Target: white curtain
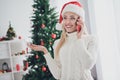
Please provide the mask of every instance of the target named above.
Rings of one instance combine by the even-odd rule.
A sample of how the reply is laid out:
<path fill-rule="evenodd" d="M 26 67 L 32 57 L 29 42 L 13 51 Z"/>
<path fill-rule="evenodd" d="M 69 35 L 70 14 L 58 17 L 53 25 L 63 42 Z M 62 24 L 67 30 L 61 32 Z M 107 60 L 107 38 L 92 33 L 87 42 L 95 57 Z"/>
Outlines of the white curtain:
<path fill-rule="evenodd" d="M 118 35 L 117 39 L 118 37 L 118 42 L 119 50 L 120 52 L 120 0 L 113 0 L 114 11 L 115 17 L 116 27 L 117 37 Z"/>
<path fill-rule="evenodd" d="M 119 10 L 120 6 L 120 1 L 118 0 L 88 0 L 88 4 L 90 16 L 91 28 L 92 32 L 97 34 L 98 38 L 99 46 L 99 62 L 97 67 L 98 79 L 99 80 L 120 80 L 120 50 L 119 51 L 120 47 L 120 22 L 119 24 L 120 18 L 120 8 Z"/>

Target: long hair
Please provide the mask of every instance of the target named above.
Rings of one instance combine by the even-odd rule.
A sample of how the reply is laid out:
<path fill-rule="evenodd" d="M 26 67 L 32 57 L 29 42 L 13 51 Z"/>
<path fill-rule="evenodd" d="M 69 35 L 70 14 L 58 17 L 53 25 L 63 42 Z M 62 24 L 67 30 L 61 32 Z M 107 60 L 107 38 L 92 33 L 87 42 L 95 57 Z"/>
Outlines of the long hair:
<path fill-rule="evenodd" d="M 63 26 L 62 27 L 62 31 L 61 35 L 60 40 L 55 49 L 55 58 L 58 58 L 59 54 L 59 51 L 63 44 L 65 43 L 67 35 L 66 36 L 66 32 Z"/>
<path fill-rule="evenodd" d="M 59 52 L 61 47 L 62 47 L 66 40 L 67 36 L 66 32 L 62 24 L 62 31 L 61 35 L 60 40 L 57 45 L 55 49 L 55 58 L 58 58 L 59 56 Z M 87 27 L 86 27 L 85 23 L 83 24 L 84 28 L 83 26 L 84 31 L 82 35 L 88 35 Z M 77 37 L 77 34 L 76 35 Z"/>

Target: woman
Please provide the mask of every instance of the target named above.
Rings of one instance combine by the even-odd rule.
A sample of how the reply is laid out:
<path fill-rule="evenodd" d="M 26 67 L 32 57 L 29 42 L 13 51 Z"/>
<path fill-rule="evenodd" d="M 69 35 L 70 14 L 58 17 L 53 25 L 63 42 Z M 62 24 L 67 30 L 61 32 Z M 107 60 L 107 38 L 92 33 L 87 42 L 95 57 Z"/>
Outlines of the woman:
<path fill-rule="evenodd" d="M 79 2 L 75 1 L 71 1 L 73 2 L 69 2 L 64 5 L 61 11 L 60 18 L 60 24 L 62 24 L 62 29 L 63 29 L 60 40 L 59 41 L 55 49 L 54 54 L 55 54 L 54 59 L 51 57 L 47 49 L 43 46 L 31 44 L 32 45 L 27 45 L 32 49 L 38 51 L 42 51 L 44 52 L 44 56 L 47 62 L 49 68 L 54 77 L 59 80 L 93 80 L 92 76 L 91 75 L 91 71 L 90 73 L 91 68 L 95 65 L 96 59 L 96 41 L 94 37 L 90 35 L 88 35 L 85 25 L 84 20 L 85 22 L 84 14 L 84 10 Z"/>

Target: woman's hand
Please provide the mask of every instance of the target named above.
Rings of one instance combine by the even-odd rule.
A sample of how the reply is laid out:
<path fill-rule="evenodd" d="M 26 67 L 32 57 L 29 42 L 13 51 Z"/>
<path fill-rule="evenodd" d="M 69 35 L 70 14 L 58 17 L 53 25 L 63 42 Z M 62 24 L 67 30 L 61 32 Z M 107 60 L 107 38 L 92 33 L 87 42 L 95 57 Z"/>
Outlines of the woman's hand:
<path fill-rule="evenodd" d="M 30 44 L 32 43 L 27 43 L 27 46 L 32 49 L 36 51 L 41 51 L 45 53 L 43 54 L 47 54 L 48 53 L 48 49 L 47 51 L 46 47 L 40 45 Z"/>
<path fill-rule="evenodd" d="M 78 18 L 77 23 L 77 37 L 80 38 L 81 38 L 82 34 L 83 36 L 84 30 L 84 24 L 82 18 Z"/>

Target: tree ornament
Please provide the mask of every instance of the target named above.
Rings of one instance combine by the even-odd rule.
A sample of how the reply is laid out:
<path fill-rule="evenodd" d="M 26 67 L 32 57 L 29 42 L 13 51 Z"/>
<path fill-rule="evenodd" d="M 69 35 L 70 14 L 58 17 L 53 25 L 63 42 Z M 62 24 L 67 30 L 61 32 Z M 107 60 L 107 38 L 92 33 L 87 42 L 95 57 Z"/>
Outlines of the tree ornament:
<path fill-rule="evenodd" d="M 8 40 L 11 40 L 15 38 L 16 36 L 16 34 L 13 28 L 12 26 L 11 28 L 11 23 L 9 23 L 9 27 L 7 31 L 6 38 L 7 36 Z"/>
<path fill-rule="evenodd" d="M 52 50 L 50 46 L 49 49 L 50 52 Z"/>
<path fill-rule="evenodd" d="M 58 23 L 56 25 L 56 29 L 60 31 L 62 30 L 62 24 Z"/>
<path fill-rule="evenodd" d="M 41 28 L 45 28 L 45 24 L 43 24 L 42 23 Z"/>
<path fill-rule="evenodd" d="M 33 11 L 38 10 L 35 8 L 33 8 Z"/>
<path fill-rule="evenodd" d="M 20 65 L 18 64 L 16 64 L 16 70 L 19 71 L 20 71 Z"/>
<path fill-rule="evenodd" d="M 52 45 L 52 42 L 49 42 L 50 45 Z"/>
<path fill-rule="evenodd" d="M 56 34 L 52 33 L 51 36 L 54 40 L 56 38 Z"/>
<path fill-rule="evenodd" d="M 40 45 L 44 46 L 44 42 L 41 38 L 40 43 Z"/>
<path fill-rule="evenodd" d="M 47 70 L 45 66 L 42 66 L 42 71 L 45 72 Z"/>
<path fill-rule="evenodd" d="M 34 28 L 37 26 L 34 25 L 30 27 Z"/>
<path fill-rule="evenodd" d="M 28 46 L 26 49 L 26 53 L 28 53 Z"/>
<path fill-rule="evenodd" d="M 40 56 L 36 55 L 35 58 L 38 59 L 39 57 Z"/>
<path fill-rule="evenodd" d="M 9 67 L 7 63 L 5 61 L 2 65 L 2 70 L 7 72 L 9 69 Z"/>
<path fill-rule="evenodd" d="M 18 39 L 22 39 L 22 37 L 20 36 L 18 36 Z"/>
<path fill-rule="evenodd" d="M 36 66 L 35 64 L 34 68 L 38 68 L 37 64 Z"/>
<path fill-rule="evenodd" d="M 22 50 L 22 55 L 24 55 L 26 53 L 25 50 Z"/>
<path fill-rule="evenodd" d="M 0 41 L 3 41 L 4 39 L 4 37 L 2 37 L 1 39 L 0 37 Z"/>
<path fill-rule="evenodd" d="M 23 70 L 26 71 L 29 65 L 28 61 L 24 60 L 23 62 L 23 66 L 24 66 Z"/>

